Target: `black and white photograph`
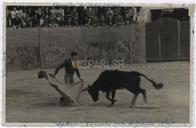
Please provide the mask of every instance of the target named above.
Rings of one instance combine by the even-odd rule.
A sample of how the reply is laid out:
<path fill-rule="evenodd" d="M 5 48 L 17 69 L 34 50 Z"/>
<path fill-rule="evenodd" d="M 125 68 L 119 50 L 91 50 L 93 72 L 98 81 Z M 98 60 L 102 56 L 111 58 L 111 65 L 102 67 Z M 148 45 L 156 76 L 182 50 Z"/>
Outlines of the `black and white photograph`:
<path fill-rule="evenodd" d="M 192 31 L 191 26 L 192 10 L 193 6 L 187 5 L 179 6 L 166 6 L 122 5 L 91 5 L 85 4 L 77 5 L 55 4 L 38 4 L 34 5 L 26 3 L 24 4 L 4 4 L 4 24 L 5 48 L 4 52 L 5 60 L 5 81 L 3 91 L 5 95 L 4 100 L 4 114 L 3 116 L 5 125 L 26 125 L 35 124 L 40 125 L 43 123 L 47 125 L 67 126 L 74 125 L 78 126 L 99 125 L 112 125 L 118 124 L 130 126 L 134 125 L 139 127 L 143 124 L 150 126 L 157 124 L 157 126 L 169 125 L 180 126 L 190 126 L 192 121 L 191 64 L 192 60 L 191 55 L 191 37 Z"/>

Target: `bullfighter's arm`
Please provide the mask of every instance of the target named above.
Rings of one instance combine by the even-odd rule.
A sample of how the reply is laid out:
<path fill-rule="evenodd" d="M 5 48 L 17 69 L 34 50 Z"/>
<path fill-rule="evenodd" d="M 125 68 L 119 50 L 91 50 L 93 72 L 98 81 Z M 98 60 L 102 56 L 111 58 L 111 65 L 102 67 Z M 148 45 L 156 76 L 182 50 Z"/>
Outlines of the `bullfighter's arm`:
<path fill-rule="evenodd" d="M 55 72 L 55 76 L 57 74 L 59 70 L 65 66 L 65 62 L 61 63 L 61 64 L 57 66 L 57 69 L 56 67 L 54 74 Z"/>
<path fill-rule="evenodd" d="M 76 70 L 76 73 L 79 79 L 80 79 L 80 73 L 78 68 L 74 69 Z"/>

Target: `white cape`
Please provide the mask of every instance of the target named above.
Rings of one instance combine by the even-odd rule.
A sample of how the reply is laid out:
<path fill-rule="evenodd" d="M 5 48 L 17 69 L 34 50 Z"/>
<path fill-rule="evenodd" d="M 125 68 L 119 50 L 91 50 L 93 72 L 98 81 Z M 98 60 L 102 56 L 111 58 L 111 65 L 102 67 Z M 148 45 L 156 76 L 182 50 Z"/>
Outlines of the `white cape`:
<path fill-rule="evenodd" d="M 78 105 L 80 104 L 79 101 L 80 94 L 82 90 L 83 86 L 83 80 L 80 81 L 72 84 L 64 84 L 60 82 L 54 77 L 49 74 L 47 74 L 48 78 L 47 80 L 49 84 L 50 85 L 58 91 L 61 95 L 62 96 L 67 100 L 69 100 L 73 101 L 73 105 Z"/>

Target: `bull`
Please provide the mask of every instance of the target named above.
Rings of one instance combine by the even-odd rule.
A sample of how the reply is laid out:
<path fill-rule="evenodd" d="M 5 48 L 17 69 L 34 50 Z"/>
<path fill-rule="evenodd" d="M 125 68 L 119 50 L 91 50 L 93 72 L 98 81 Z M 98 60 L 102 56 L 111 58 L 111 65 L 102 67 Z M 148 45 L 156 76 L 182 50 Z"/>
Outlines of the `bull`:
<path fill-rule="evenodd" d="M 99 98 L 99 91 L 105 92 L 106 94 L 106 98 L 112 103 L 108 106 L 113 106 L 114 104 L 117 100 L 115 100 L 115 96 L 116 90 L 121 89 L 126 89 L 132 93 L 134 94 L 134 96 L 131 102 L 131 106 L 129 107 L 133 107 L 135 103 L 137 97 L 140 92 L 143 96 L 144 102 L 147 103 L 146 90 L 140 87 L 141 77 L 143 77 L 153 84 L 152 85 L 155 89 L 159 89 L 163 88 L 163 83 L 157 83 L 143 74 L 135 71 L 129 71 L 131 72 L 126 71 L 112 70 L 106 70 L 100 74 L 98 78 L 92 85 L 87 85 L 89 86 L 82 90 L 84 91 L 88 91 L 88 92 L 95 103 Z"/>

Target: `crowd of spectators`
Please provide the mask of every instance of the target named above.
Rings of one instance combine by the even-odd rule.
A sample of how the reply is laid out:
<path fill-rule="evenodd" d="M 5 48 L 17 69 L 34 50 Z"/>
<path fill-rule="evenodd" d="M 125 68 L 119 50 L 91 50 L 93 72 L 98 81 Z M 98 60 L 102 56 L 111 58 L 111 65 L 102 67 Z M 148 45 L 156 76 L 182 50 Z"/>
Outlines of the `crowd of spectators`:
<path fill-rule="evenodd" d="M 7 26 L 9 28 L 24 28 L 28 27 L 47 26 L 51 27 L 68 26 L 75 26 L 79 25 L 94 26 L 117 25 L 124 24 L 128 24 L 137 22 L 137 17 L 140 10 L 140 7 L 79 7 L 81 6 L 76 7 L 66 6 L 62 7 L 50 6 L 8 6 L 6 10 L 6 14 Z"/>

